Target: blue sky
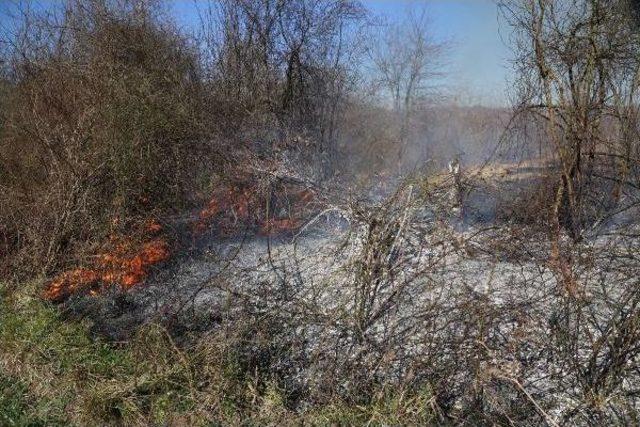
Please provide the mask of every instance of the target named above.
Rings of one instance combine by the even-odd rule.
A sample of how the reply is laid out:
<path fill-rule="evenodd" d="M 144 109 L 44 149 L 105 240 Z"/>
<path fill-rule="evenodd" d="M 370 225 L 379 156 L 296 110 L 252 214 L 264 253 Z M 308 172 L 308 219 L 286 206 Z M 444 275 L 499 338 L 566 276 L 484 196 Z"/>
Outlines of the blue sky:
<path fill-rule="evenodd" d="M 401 17 L 411 5 L 421 6 L 425 4 L 430 17 L 434 38 L 442 40 L 451 40 L 452 48 L 448 56 L 448 76 L 444 82 L 448 88 L 447 93 L 459 95 L 462 102 L 474 104 L 499 105 L 506 103 L 508 82 L 511 75 L 508 62 L 510 52 L 500 35 L 505 36 L 507 30 L 499 25 L 497 9 L 494 0 L 364 0 L 363 3 L 376 14 L 385 15 L 391 19 Z M 197 20 L 197 0 L 168 0 L 170 11 L 175 14 L 178 22 L 185 26 L 193 25 Z M 54 0 L 34 0 L 45 7 L 61 2 Z M 5 0 L 0 0 L 0 10 Z M 0 25 L 4 20 L 0 16 Z"/>
<path fill-rule="evenodd" d="M 436 39 L 451 41 L 452 48 L 448 55 L 448 76 L 445 81 L 448 93 L 461 96 L 459 101 L 472 104 L 499 105 L 506 103 L 507 82 L 511 75 L 509 65 L 510 51 L 503 38 L 507 40 L 505 27 L 499 24 L 497 6 L 493 0 L 365 0 L 362 2 L 376 14 L 384 15 L 392 19 L 401 17 L 409 7 L 426 5 L 432 27 L 433 34 Z M 193 0 L 175 0 L 170 2 L 179 22 L 187 26 L 196 19 L 196 7 Z"/>
<path fill-rule="evenodd" d="M 509 62 L 511 55 L 510 48 L 506 45 L 508 31 L 499 21 L 497 6 L 493 0 L 433 0 L 413 1 L 371 0 L 364 3 L 372 10 L 392 17 L 405 13 L 406 8 L 416 4 L 425 3 L 430 16 L 434 36 L 440 40 L 452 40 L 452 47 L 449 53 L 449 76 L 446 82 L 452 92 L 460 95 L 463 102 L 499 105 L 506 103 L 508 82 L 511 76 Z"/>

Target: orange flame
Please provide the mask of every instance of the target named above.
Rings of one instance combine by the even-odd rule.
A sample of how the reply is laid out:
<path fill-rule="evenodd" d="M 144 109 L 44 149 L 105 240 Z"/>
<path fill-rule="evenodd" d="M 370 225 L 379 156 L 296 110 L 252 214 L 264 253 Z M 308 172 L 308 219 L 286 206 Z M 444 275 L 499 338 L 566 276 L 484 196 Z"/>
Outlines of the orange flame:
<path fill-rule="evenodd" d="M 216 192 L 208 204 L 199 214 L 199 218 L 195 225 L 195 230 L 196 234 L 200 234 L 206 231 L 215 217 L 220 217 L 218 223 L 221 232 L 234 232 L 238 224 L 246 224 L 250 222 L 250 212 L 253 207 L 257 206 L 257 197 L 247 188 L 242 189 L 236 186 L 230 186 L 221 191 Z"/>
<path fill-rule="evenodd" d="M 77 268 L 60 274 L 50 282 L 43 293 L 44 298 L 53 301 L 62 301 L 75 293 L 87 292 L 91 295 L 96 295 L 108 284 L 118 284 L 124 291 L 144 282 L 152 266 L 170 258 L 169 244 L 160 235 L 163 226 L 154 219 L 149 219 L 142 228 L 149 237 L 142 243 L 135 242 L 131 239 L 116 235 L 110 236 L 108 243 L 109 250 L 99 254 L 90 268 Z M 194 225 L 194 233 L 199 234 L 207 230 L 215 219 L 220 232 L 224 234 L 237 232 L 238 226 L 255 226 L 261 235 L 270 235 L 294 230 L 300 227 L 301 220 L 295 216 L 291 218 L 264 218 L 265 208 L 264 201 L 250 185 L 227 186 L 216 192 L 206 207 L 201 210 Z M 283 189 L 283 194 L 287 199 L 288 206 L 292 207 L 294 214 L 299 215 L 314 198 L 315 194 L 312 190 L 290 191 Z M 113 225 L 118 226 L 120 218 L 113 218 Z"/>
<path fill-rule="evenodd" d="M 43 294 L 44 298 L 53 301 L 61 301 L 67 298 L 79 290 L 88 288 L 99 283 L 100 277 L 98 273 L 92 270 L 91 270 L 81 268 L 65 272 L 56 277 L 47 287 Z"/>
<path fill-rule="evenodd" d="M 148 268 L 169 258 L 170 253 L 166 241 L 161 239 L 158 239 L 145 243 L 141 251 L 131 259 L 124 262 L 122 267 L 128 267 L 120 282 L 122 286 L 126 289 L 130 288 L 144 281 L 148 273 Z"/>
<path fill-rule="evenodd" d="M 150 267 L 168 259 L 170 255 L 169 245 L 164 238 L 159 237 L 146 242 L 136 249 L 134 244 L 131 240 L 116 236 L 110 236 L 111 251 L 98 255 L 92 269 L 86 268 L 79 268 L 62 273 L 49 283 L 42 294 L 45 299 L 56 302 L 61 302 L 76 293 L 88 291 L 90 295 L 96 295 L 105 284 L 117 284 L 123 289 L 129 289 L 143 282 L 149 273 Z M 163 228 L 155 221 L 151 221 L 146 224 L 145 228 L 148 232 L 159 233 Z"/>
<path fill-rule="evenodd" d="M 206 207 L 200 212 L 194 228 L 197 235 L 206 231 L 215 218 L 218 231 L 224 234 L 236 232 L 240 225 L 256 226 L 261 234 L 268 235 L 294 230 L 300 226 L 300 220 L 288 218 L 274 218 L 268 219 L 260 216 L 265 212 L 264 201 L 248 187 L 230 186 L 221 191 L 216 192 Z M 301 191 L 289 193 L 289 196 L 293 202 L 293 211 L 300 211 L 306 207 L 316 195 L 311 190 L 305 189 Z"/>

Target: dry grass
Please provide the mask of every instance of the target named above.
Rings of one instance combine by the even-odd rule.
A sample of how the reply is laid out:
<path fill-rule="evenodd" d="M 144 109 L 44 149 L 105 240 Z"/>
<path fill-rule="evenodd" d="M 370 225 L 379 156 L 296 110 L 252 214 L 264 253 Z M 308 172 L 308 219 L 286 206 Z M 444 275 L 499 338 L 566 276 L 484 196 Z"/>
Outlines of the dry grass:
<path fill-rule="evenodd" d="M 168 332 L 162 326 L 151 324 L 141 329 L 131 341 L 126 343 L 108 343 L 90 335 L 88 324 L 66 319 L 64 313 L 33 296 L 34 287 L 30 286 L 9 295 L 3 287 L 0 311 L 3 320 L 0 328 L 0 425 L 199 425 L 248 423 L 254 425 L 323 425 L 371 423 L 377 425 L 428 421 L 432 415 L 427 404 L 432 395 L 426 390 L 418 395 L 397 394 L 395 389 L 383 390 L 367 405 L 355 405 L 337 400 L 301 412 L 293 411 L 286 405 L 285 393 L 267 374 L 251 369 L 241 357 L 242 340 L 216 335 L 199 338 L 186 347 L 178 347 Z"/>

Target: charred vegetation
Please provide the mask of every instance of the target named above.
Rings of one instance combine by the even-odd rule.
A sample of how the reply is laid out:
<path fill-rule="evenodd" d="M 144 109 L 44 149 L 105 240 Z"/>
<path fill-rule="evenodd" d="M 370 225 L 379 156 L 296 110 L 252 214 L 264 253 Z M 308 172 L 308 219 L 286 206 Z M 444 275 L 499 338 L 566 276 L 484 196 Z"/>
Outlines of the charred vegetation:
<path fill-rule="evenodd" d="M 630 425 L 640 422 L 640 225 L 638 221 L 640 36 L 635 3 L 621 0 L 499 0 L 500 17 L 514 51 L 513 107 L 462 106 L 441 84 L 452 43 L 433 37 L 427 10 L 416 6 L 392 23 L 378 19 L 363 2 L 348 0 L 225 0 L 198 4 L 193 28 L 180 28 L 164 1 L 71 0 L 45 8 L 18 1 L 7 8 L 0 43 L 0 425 L 47 425 L 369 424 L 384 425 Z"/>

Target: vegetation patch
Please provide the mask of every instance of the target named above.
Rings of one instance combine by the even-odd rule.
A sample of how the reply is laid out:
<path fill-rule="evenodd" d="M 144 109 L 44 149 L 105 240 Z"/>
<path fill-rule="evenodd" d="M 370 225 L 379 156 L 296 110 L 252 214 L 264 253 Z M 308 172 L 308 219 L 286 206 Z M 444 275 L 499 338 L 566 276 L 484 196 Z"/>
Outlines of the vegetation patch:
<path fill-rule="evenodd" d="M 431 396 L 427 393 L 409 397 L 390 392 L 382 394 L 368 405 L 355 405 L 337 400 L 300 412 L 289 410 L 283 391 L 275 383 L 256 378 L 238 358 L 238 352 L 228 348 L 224 352 L 219 337 L 201 338 L 187 349 L 178 346 L 163 327 L 155 324 L 147 325 L 128 343 L 112 343 L 90 335 L 88 323 L 68 319 L 63 312 L 36 297 L 33 285 L 10 294 L 3 292 L 0 307 L 0 425 L 37 425 L 47 426 L 64 425 L 205 425 L 244 422 L 255 425 L 264 425 L 308 423 L 318 425 L 363 423 L 392 424 L 410 420 L 428 420 L 433 415 L 426 404 Z"/>

